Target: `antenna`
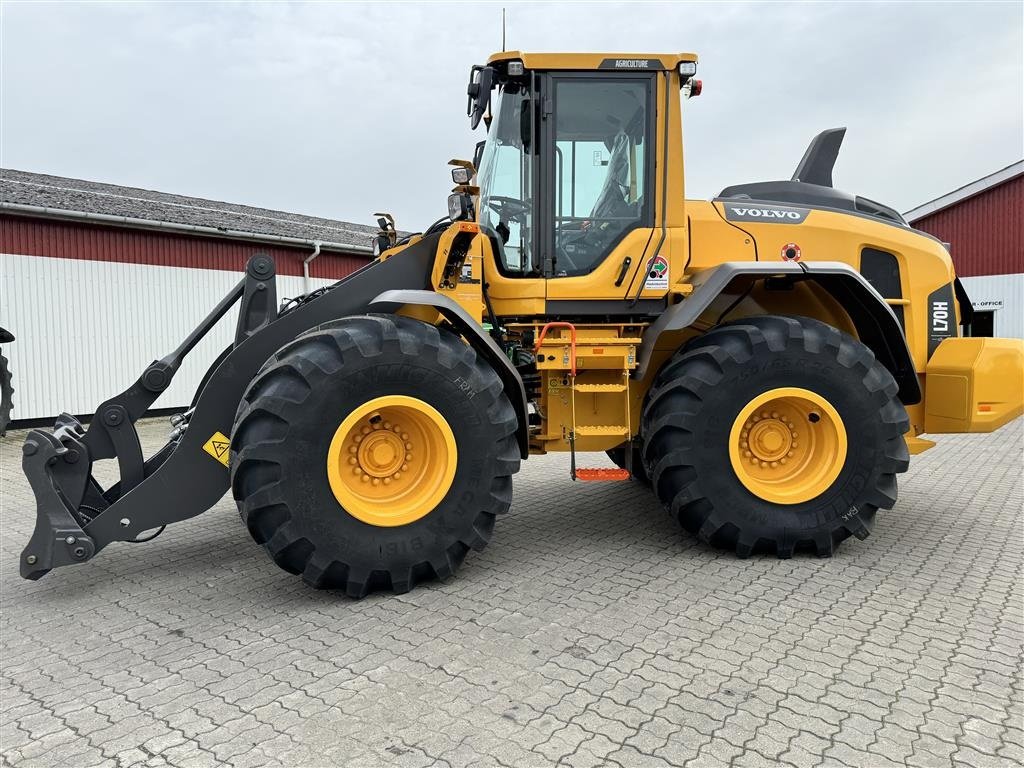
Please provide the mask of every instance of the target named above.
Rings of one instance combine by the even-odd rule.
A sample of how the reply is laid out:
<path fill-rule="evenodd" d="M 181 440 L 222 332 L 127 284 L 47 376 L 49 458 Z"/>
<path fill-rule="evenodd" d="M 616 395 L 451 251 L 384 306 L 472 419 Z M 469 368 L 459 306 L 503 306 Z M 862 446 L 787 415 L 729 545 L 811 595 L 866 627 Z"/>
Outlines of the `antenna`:
<path fill-rule="evenodd" d="M 506 52 L 506 10 L 503 6 L 502 11 L 502 52 Z"/>

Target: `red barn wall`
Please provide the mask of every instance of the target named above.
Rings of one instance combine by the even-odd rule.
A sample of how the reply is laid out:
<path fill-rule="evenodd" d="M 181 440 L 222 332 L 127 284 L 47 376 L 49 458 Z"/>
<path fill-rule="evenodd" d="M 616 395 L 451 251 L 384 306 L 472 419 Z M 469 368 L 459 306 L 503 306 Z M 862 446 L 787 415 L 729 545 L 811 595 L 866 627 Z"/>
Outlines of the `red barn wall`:
<path fill-rule="evenodd" d="M 223 270 L 241 272 L 250 256 L 257 252 L 265 253 L 276 259 L 278 275 L 302 275 L 302 263 L 312 249 L 226 239 L 218 239 L 172 232 L 165 232 L 7 215 L 0 217 L 0 253 L 186 268 Z M 356 270 L 367 262 L 369 258 L 324 251 L 310 265 L 310 277 L 337 280 Z"/>
<path fill-rule="evenodd" d="M 957 275 L 962 277 L 1024 273 L 1024 174 L 913 222 L 912 227 L 928 233 L 949 244 Z"/>

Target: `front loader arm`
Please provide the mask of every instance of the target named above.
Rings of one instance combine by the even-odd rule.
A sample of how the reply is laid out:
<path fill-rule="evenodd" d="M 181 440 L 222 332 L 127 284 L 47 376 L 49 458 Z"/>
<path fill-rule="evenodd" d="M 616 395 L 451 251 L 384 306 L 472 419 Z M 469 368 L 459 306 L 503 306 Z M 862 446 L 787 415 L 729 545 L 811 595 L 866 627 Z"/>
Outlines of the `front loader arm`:
<path fill-rule="evenodd" d="M 36 529 L 21 557 L 20 570 L 24 578 L 38 579 L 54 567 L 86 561 L 113 541 L 135 541 L 142 532 L 199 515 L 215 504 L 229 488 L 228 467 L 203 449 L 215 435 L 230 436 L 235 413 L 248 383 L 276 351 L 301 334 L 333 320 L 364 311 L 375 297 L 392 288 L 426 289 L 440 233 L 422 239 L 393 258 L 375 261 L 331 286 L 322 293 L 277 316 L 273 261 L 263 255 L 250 258 L 244 278 L 173 353 L 149 365 L 133 386 L 102 404 L 92 418 L 88 430 L 66 413 L 59 418 L 52 433 L 32 429 L 25 441 L 23 467 L 35 495 L 37 507 Z M 242 300 L 234 347 L 216 360 L 190 410 L 179 423 L 167 445 L 144 462 L 135 424 L 170 382 L 184 357 L 237 301 Z M 116 457 L 121 474 L 120 483 L 104 490 L 90 474 L 93 460 Z"/>

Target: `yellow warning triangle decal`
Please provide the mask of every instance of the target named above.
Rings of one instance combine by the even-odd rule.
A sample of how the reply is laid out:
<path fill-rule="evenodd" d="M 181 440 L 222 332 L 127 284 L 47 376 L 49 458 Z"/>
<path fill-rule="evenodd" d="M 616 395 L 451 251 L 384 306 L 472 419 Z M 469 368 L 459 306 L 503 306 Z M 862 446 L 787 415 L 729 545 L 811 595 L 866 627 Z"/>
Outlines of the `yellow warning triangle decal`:
<path fill-rule="evenodd" d="M 226 467 L 229 465 L 229 456 L 230 442 L 229 438 L 219 431 L 213 434 L 210 438 L 203 446 L 203 450 Z"/>

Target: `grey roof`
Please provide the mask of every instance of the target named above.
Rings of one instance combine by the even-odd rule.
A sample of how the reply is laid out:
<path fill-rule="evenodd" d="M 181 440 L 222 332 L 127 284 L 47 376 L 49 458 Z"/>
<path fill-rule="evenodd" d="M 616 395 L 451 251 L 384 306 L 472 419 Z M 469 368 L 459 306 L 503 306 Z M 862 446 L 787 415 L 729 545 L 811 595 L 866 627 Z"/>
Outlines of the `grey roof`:
<path fill-rule="evenodd" d="M 913 223 L 933 214 L 1017 177 L 1024 173 L 1024 160 L 1021 160 L 944 195 L 923 204 L 905 213 L 904 216 L 909 223 Z"/>
<path fill-rule="evenodd" d="M 351 245 L 362 250 L 367 248 L 371 238 L 379 229 L 374 225 L 363 225 L 329 219 L 135 188 L 8 169 L 0 169 L 0 203 L 31 206 L 73 212 L 122 217 L 174 224 L 198 226 L 247 233 Z"/>

